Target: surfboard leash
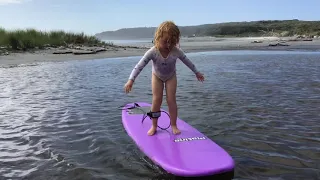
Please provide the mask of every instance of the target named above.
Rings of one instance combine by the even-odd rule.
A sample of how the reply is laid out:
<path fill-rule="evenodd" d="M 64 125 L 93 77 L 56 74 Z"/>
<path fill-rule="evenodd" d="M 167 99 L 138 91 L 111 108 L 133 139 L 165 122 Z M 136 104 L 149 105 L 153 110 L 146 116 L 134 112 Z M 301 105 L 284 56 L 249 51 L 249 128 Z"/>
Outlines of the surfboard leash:
<path fill-rule="evenodd" d="M 148 116 L 151 121 L 153 117 L 152 113 L 160 113 L 160 115 L 156 117 L 158 118 L 159 117 L 161 116 L 161 112 L 163 112 L 167 114 L 170 119 L 170 115 L 165 111 L 161 111 L 163 110 L 156 112 L 150 112 L 152 111 L 147 112 L 140 108 L 141 106 L 137 103 L 133 103 L 133 106 L 130 106 L 125 109 L 122 108 L 127 106 L 125 105 L 119 106 L 118 109 L 120 108 L 120 110 L 138 109 L 143 112 L 143 115 L 141 123 L 143 123 L 146 118 L 147 118 Z M 171 125 L 171 123 L 169 123 L 168 127 L 164 128 L 163 128 L 158 125 L 158 129 L 159 128 L 162 130 L 167 130 Z"/>
<path fill-rule="evenodd" d="M 146 117 L 150 117 L 149 118 L 151 121 L 153 117 L 152 116 L 153 111 L 152 113 L 151 111 L 146 113 L 144 110 L 144 115 L 142 119 L 142 124 Z M 154 113 L 160 113 L 160 116 L 159 116 L 155 118 L 159 118 L 161 116 L 161 112 L 163 112 L 167 114 L 170 119 L 170 115 L 165 111 L 159 111 Z M 168 126 L 169 127 L 163 128 L 158 125 L 157 124 L 158 128 L 159 128 L 163 130 L 167 130 L 171 125 L 170 122 Z"/>

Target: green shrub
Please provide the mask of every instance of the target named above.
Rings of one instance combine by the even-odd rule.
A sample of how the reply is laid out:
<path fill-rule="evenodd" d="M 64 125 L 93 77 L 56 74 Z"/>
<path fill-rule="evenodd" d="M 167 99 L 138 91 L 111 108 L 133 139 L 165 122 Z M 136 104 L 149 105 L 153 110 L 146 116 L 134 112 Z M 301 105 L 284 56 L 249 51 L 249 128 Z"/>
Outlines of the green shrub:
<path fill-rule="evenodd" d="M 89 36 L 82 33 L 75 33 L 69 32 L 69 33 L 62 31 L 51 31 L 47 32 L 39 31 L 35 29 L 31 29 L 8 31 L 0 27 L 0 46 L 4 46 L 11 49 L 16 50 L 25 50 L 30 49 L 37 48 L 41 49 L 47 46 L 64 46 L 68 44 L 81 45 L 111 45 L 99 40 L 99 39 L 94 36 Z"/>

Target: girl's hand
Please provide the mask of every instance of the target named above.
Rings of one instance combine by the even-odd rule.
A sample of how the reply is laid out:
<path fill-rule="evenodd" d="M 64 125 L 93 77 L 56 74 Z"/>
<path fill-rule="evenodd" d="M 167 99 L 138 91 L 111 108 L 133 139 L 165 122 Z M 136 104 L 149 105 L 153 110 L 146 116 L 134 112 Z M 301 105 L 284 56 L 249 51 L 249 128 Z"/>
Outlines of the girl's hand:
<path fill-rule="evenodd" d="M 202 73 L 198 72 L 197 74 L 196 72 L 196 76 L 199 81 L 203 82 L 204 81 L 204 77 Z"/>
<path fill-rule="evenodd" d="M 127 80 L 129 81 L 125 84 L 124 89 L 126 93 L 129 93 L 131 90 L 133 85 L 133 81 L 131 80 Z"/>

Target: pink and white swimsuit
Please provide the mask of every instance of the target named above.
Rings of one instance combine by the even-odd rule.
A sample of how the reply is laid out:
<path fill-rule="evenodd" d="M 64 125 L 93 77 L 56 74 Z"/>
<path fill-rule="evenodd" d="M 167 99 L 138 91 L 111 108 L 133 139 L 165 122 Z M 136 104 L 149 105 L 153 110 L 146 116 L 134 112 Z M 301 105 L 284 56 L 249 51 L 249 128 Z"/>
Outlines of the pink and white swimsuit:
<path fill-rule="evenodd" d="M 180 48 L 176 47 L 173 48 L 170 53 L 169 53 L 167 58 L 162 57 L 162 56 L 159 50 L 154 46 L 148 50 L 136 65 L 132 71 L 129 78 L 130 79 L 134 81 L 136 78 L 147 64 L 148 64 L 151 59 L 153 63 L 152 66 L 152 72 L 159 78 L 164 82 L 165 82 L 173 76 L 176 72 L 176 61 L 178 58 L 188 67 L 195 73 L 199 72 L 198 71 L 195 66 Z"/>

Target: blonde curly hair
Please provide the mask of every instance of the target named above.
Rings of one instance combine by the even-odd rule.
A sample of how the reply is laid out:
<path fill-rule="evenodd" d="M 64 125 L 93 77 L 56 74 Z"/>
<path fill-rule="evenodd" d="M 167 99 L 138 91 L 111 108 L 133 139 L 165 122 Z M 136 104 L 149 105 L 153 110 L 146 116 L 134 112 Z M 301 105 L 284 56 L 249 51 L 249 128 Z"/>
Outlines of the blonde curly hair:
<path fill-rule="evenodd" d="M 169 38 L 168 40 L 170 44 L 170 46 L 175 46 L 178 44 L 179 44 L 180 39 L 180 35 L 181 35 L 180 31 L 177 25 L 172 21 L 165 21 L 161 23 L 156 30 L 154 38 L 154 44 L 157 49 L 159 49 L 160 46 L 159 46 L 161 38 L 166 34 L 170 37 Z"/>

